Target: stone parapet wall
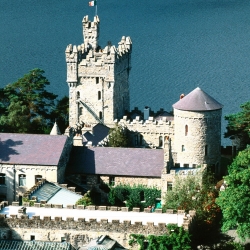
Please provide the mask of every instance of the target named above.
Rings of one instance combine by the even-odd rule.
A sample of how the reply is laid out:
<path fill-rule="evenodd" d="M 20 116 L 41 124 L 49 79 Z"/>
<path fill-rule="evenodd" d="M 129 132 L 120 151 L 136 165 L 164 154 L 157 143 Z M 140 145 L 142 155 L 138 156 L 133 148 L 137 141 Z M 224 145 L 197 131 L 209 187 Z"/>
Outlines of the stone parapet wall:
<path fill-rule="evenodd" d="M 0 238 L 3 239 L 30 240 L 31 235 L 35 236 L 35 240 L 48 241 L 61 241 L 62 238 L 66 238 L 66 241 L 70 243 L 77 248 L 102 235 L 108 235 L 113 239 L 117 241 L 123 246 L 128 247 L 129 235 L 133 233 L 147 235 L 153 234 L 158 236 L 167 233 L 166 223 L 159 223 L 155 226 L 153 222 L 147 222 L 145 225 L 139 221 L 133 223 L 129 220 L 121 222 L 118 220 L 113 220 L 109 222 L 107 217 L 99 220 L 92 218 L 87 221 L 83 218 L 74 219 L 74 217 L 67 217 L 64 221 L 60 215 L 51 220 L 51 216 L 44 216 L 42 220 L 39 216 L 33 216 L 30 218 L 25 214 L 11 215 L 8 219 L 5 214 L 0 214 L 0 223 L 1 233 Z M 188 229 L 195 216 L 195 211 L 191 211 L 183 217 L 183 228 Z M 108 207 L 112 210 L 112 211 L 121 210 L 116 212 L 121 214 L 122 219 L 123 208 L 113 207 Z M 102 211 L 109 208 L 102 206 L 97 208 Z M 177 214 L 184 214 L 184 210 L 179 210 Z M 89 206 L 88 209 L 96 209 L 97 207 L 93 206 Z M 173 214 L 173 210 L 167 210 L 168 214 Z M 1 209 L 5 204 L 1 204 Z M 134 212 L 138 212 L 135 207 Z M 148 213 L 148 212 L 145 208 L 145 212 Z"/>

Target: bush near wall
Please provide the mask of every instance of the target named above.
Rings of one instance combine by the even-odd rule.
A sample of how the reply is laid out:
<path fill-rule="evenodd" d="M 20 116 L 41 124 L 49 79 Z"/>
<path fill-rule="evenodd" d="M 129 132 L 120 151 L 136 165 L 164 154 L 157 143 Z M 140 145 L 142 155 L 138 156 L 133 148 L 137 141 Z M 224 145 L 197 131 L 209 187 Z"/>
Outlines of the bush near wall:
<path fill-rule="evenodd" d="M 110 191 L 108 197 L 108 199 L 111 205 L 120 206 L 124 206 L 124 203 L 131 211 L 133 207 L 138 207 L 142 210 L 147 207 L 154 205 L 155 205 L 156 198 L 162 197 L 161 196 L 161 190 L 158 189 L 154 187 L 150 188 L 147 187 L 142 185 L 136 185 L 132 186 L 126 185 L 118 185 L 114 187 L 110 186 Z"/>
<path fill-rule="evenodd" d="M 177 225 L 169 224 L 167 225 L 168 233 L 169 234 L 166 234 L 158 236 L 154 235 L 150 235 L 146 236 L 138 234 L 131 234 L 130 237 L 129 245 L 132 246 L 136 246 L 140 247 L 137 249 L 142 250 L 146 249 L 149 250 L 180 250 L 178 249 L 186 250 L 190 250 L 191 248 L 191 241 L 189 232 L 184 230 L 183 227 L 178 227 Z"/>

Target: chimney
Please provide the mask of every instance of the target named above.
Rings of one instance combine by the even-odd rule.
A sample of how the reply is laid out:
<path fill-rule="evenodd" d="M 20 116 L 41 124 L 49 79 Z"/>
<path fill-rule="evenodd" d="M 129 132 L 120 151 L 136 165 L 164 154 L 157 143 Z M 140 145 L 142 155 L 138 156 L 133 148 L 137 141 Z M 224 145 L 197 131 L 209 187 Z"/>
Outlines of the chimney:
<path fill-rule="evenodd" d="M 150 108 L 147 106 L 145 106 L 144 111 L 144 120 L 148 120 L 149 118 L 150 112 Z"/>
<path fill-rule="evenodd" d="M 180 95 L 180 99 L 183 99 L 185 95 L 183 93 Z"/>

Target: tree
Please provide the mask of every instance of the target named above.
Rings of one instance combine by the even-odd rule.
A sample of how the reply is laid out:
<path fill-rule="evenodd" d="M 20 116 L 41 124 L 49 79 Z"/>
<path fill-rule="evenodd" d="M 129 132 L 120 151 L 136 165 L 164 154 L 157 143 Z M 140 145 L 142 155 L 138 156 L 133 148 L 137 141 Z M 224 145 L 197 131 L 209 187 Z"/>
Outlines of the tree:
<path fill-rule="evenodd" d="M 196 210 L 196 220 L 195 227 L 193 233 L 195 239 L 193 239 L 197 244 L 202 241 L 209 240 L 209 238 L 213 238 L 215 233 L 217 233 L 219 229 L 220 216 L 221 214 L 219 206 L 215 202 L 215 200 L 218 195 L 218 191 L 215 187 L 216 182 L 213 174 L 208 171 L 203 173 L 203 175 L 199 174 L 195 175 L 189 175 L 185 177 L 177 176 L 174 182 L 173 190 L 167 192 L 165 198 L 165 202 L 164 209 L 184 210 L 187 212 L 190 210 Z"/>
<path fill-rule="evenodd" d="M 0 118 L 0 122 L 1 130 L 5 132 L 34 133 L 44 133 L 44 131 L 48 131 L 48 128 L 51 127 L 50 121 L 51 119 L 51 111 L 54 107 L 54 101 L 58 95 L 49 92 L 44 88 L 50 84 L 46 77 L 44 75 L 44 71 L 40 69 L 32 69 L 29 73 L 25 75 L 14 83 L 8 85 L 3 89 L 0 90 L 0 110 L 3 114 Z"/>
<path fill-rule="evenodd" d="M 240 145 L 239 150 L 245 149 L 247 144 L 250 144 L 250 101 L 245 103 L 240 106 L 242 110 L 243 111 L 238 112 L 238 113 L 225 116 L 225 118 L 228 122 L 227 129 L 227 131 L 224 136 L 227 138 L 233 136 L 239 139 L 240 143 L 239 142 Z"/>
<path fill-rule="evenodd" d="M 237 229 L 237 233 L 241 239 L 245 239 L 250 237 L 250 173 L 250 147 L 248 147 L 239 153 L 231 164 L 228 169 L 228 176 L 225 177 L 226 189 L 220 192 L 219 196 L 216 200 L 216 203 L 221 207 L 223 216 L 223 223 L 222 230 L 227 231 L 230 229 Z"/>
<path fill-rule="evenodd" d="M 129 139 L 128 132 L 127 128 L 121 126 L 116 124 L 114 128 L 110 129 L 108 137 L 108 146 L 111 147 L 128 147 L 129 145 Z"/>

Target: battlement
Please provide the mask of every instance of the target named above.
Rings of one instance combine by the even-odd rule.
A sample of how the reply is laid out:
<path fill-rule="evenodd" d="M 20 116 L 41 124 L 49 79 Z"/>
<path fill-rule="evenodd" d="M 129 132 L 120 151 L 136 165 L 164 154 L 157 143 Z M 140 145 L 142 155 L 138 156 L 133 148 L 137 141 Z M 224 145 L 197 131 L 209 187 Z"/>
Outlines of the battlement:
<path fill-rule="evenodd" d="M 169 209 L 164 213 L 162 213 L 162 209 L 156 209 L 154 213 L 149 212 L 151 210 L 146 207 L 142 213 L 138 207 L 129 212 L 127 207 L 88 206 L 86 207 L 82 205 L 67 207 L 69 209 L 74 209 L 74 216 L 72 217 L 65 216 L 66 212 L 62 212 L 66 209 L 63 209 L 57 205 L 46 206 L 45 208 L 37 208 L 37 205 L 34 209 L 27 207 L 20 207 L 17 202 L 12 202 L 12 207 L 8 207 L 9 214 L 4 214 L 5 210 L 4 209 L 7 204 L 6 202 L 0 204 L 1 207 L 0 222 L 1 227 L 6 226 L 22 228 L 34 228 L 37 223 L 40 224 L 46 223 L 46 228 L 55 228 L 56 225 L 60 225 L 61 229 L 90 230 L 107 230 L 104 228 L 111 228 L 109 230 L 122 231 L 126 228 L 133 233 L 144 232 L 147 228 L 151 233 L 158 232 L 158 234 L 163 234 L 159 228 L 165 230 L 167 224 L 178 224 L 178 226 L 183 226 L 187 231 L 195 215 L 195 211 L 190 211 L 187 213 L 183 210 L 176 211 Z M 90 215 L 82 210 L 91 211 L 99 209 Z M 56 212 L 49 209 L 52 207 L 57 208 Z M 150 213 L 145 217 L 143 217 L 144 213 Z M 120 214 L 119 216 L 110 213 L 110 212 Z M 25 214 L 27 210 L 29 210 L 29 214 Z M 98 211 L 102 211 L 101 215 L 102 219 Z M 43 216 L 38 215 L 40 212 Z M 130 217 L 132 219 L 125 220 Z M 142 222 L 139 220 L 144 218 Z M 94 215 L 98 216 L 95 219 Z M 105 219 L 105 213 L 107 214 Z M 128 213 L 130 214 L 128 218 Z"/>

